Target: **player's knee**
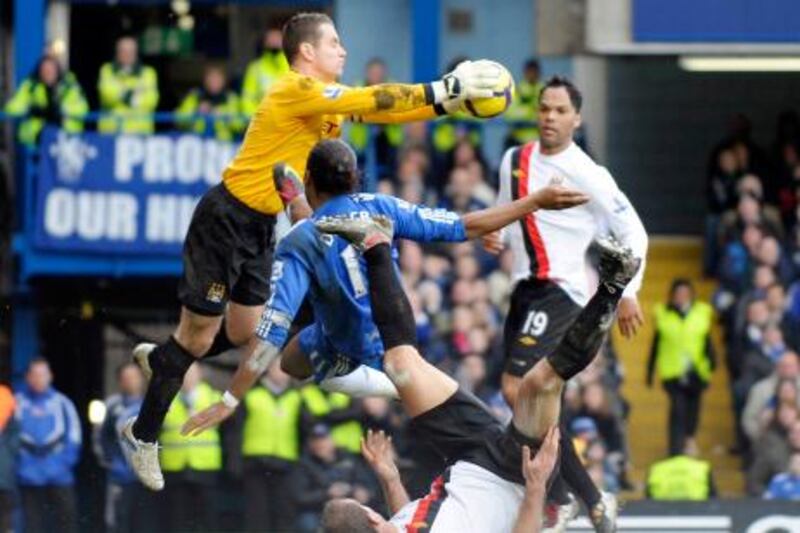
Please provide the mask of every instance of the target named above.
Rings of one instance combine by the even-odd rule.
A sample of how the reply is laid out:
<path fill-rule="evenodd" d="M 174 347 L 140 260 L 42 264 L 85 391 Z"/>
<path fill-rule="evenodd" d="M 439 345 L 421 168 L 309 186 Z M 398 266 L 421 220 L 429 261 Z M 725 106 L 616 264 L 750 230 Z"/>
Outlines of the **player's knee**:
<path fill-rule="evenodd" d="M 177 329 L 175 336 L 177 341 L 183 348 L 198 358 L 208 352 L 212 345 L 218 328 L 218 322 L 200 320 L 182 319 Z"/>
<path fill-rule="evenodd" d="M 559 391 L 563 384 L 563 380 L 558 375 L 546 359 L 542 359 L 525 374 L 522 380 L 522 386 L 538 392 L 548 392 Z"/>
<path fill-rule="evenodd" d="M 420 363 L 424 361 L 419 353 L 413 346 L 406 345 L 402 345 L 393 348 L 386 352 L 384 356 L 384 362 L 385 370 L 396 384 L 396 379 L 402 379 L 408 372 L 417 367 Z"/>
<path fill-rule="evenodd" d="M 226 329 L 226 334 L 230 342 L 236 346 L 242 346 L 248 343 L 253 336 L 257 327 L 263 312 L 263 307 L 259 306 L 246 306 L 234 303 L 230 303 L 224 324 Z"/>
<path fill-rule="evenodd" d="M 255 331 L 255 327 L 251 329 L 247 329 L 239 327 L 231 327 L 226 324 L 226 334 L 228 339 L 233 346 L 240 347 L 246 345 L 252 337 Z"/>

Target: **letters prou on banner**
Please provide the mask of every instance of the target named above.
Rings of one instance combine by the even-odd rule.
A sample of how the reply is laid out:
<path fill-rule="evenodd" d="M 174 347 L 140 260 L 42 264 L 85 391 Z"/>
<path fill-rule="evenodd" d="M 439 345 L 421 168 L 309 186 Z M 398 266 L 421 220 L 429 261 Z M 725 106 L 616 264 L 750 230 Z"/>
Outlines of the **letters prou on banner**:
<path fill-rule="evenodd" d="M 220 181 L 222 172 L 235 154 L 238 145 L 196 135 L 172 133 L 144 136 L 125 135 L 111 136 L 91 132 L 73 135 L 49 127 L 42 135 L 37 175 L 35 180 L 36 200 L 34 247 L 47 250 L 164 256 L 179 255 L 194 208 L 204 192 Z"/>

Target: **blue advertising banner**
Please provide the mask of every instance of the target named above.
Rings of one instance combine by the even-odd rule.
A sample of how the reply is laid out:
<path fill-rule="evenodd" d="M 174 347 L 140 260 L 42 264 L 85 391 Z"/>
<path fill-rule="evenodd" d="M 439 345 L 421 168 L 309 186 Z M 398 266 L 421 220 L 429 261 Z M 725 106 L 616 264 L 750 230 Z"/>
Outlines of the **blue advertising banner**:
<path fill-rule="evenodd" d="M 170 133 L 147 136 L 122 135 L 112 136 L 89 133 L 70 135 L 56 129 L 47 129 L 42 136 L 35 191 L 36 196 L 33 247 L 42 251 L 84 252 L 108 255 L 159 256 L 179 256 L 192 213 L 199 199 L 206 190 L 220 181 L 222 171 L 236 153 L 237 145 L 191 134 Z"/>
<path fill-rule="evenodd" d="M 800 1 L 791 0 L 632 0 L 632 35 L 635 42 L 710 42 L 733 43 L 739 42 L 776 43 L 800 43 Z"/>

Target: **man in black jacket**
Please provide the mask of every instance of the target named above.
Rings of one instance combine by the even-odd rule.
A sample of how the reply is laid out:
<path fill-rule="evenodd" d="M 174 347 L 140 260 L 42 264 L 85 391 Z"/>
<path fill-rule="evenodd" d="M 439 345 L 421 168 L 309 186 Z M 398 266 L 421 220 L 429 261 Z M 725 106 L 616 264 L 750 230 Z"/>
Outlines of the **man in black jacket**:
<path fill-rule="evenodd" d="M 369 503 L 375 495 L 375 483 L 372 475 L 358 456 L 336 448 L 327 425 L 317 424 L 312 428 L 308 437 L 307 453 L 300 462 L 291 480 L 290 489 L 298 516 L 296 524 L 296 531 L 309 532 L 317 531 L 322 510 L 326 502 L 333 498 L 352 498 L 363 504 Z"/>

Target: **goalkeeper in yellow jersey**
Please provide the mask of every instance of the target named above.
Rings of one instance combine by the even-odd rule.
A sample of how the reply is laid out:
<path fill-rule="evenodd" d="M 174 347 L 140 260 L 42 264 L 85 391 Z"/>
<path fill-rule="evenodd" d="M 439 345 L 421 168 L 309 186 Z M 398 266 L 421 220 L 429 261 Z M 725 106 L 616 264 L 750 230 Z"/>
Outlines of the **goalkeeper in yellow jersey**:
<path fill-rule="evenodd" d="M 123 447 L 132 467 L 144 485 L 153 490 L 162 490 L 164 483 L 158 460 L 157 439 L 166 413 L 182 383 L 185 372 L 197 359 L 213 356 L 246 343 L 255 331 L 268 295 L 275 216 L 284 206 L 272 176 L 274 166 L 286 164 L 303 174 L 309 152 L 319 139 L 341 136 L 341 123 L 347 118 L 366 122 L 397 123 L 430 119 L 457 107 L 464 98 L 490 97 L 501 71 L 489 61 L 464 62 L 441 79 L 427 84 L 386 84 L 354 89 L 337 83 L 345 64 L 346 53 L 331 19 L 325 14 L 303 13 L 292 16 L 283 29 L 283 48 L 292 70 L 273 85 L 254 113 L 239 152 L 223 174 L 223 182 L 207 192 L 196 208 L 183 246 L 184 270 L 177 290 L 182 306 L 179 324 L 173 335 L 161 345 L 141 344 L 134 349 L 134 358 L 151 380 L 138 417 L 128 421 L 123 430 Z"/>

